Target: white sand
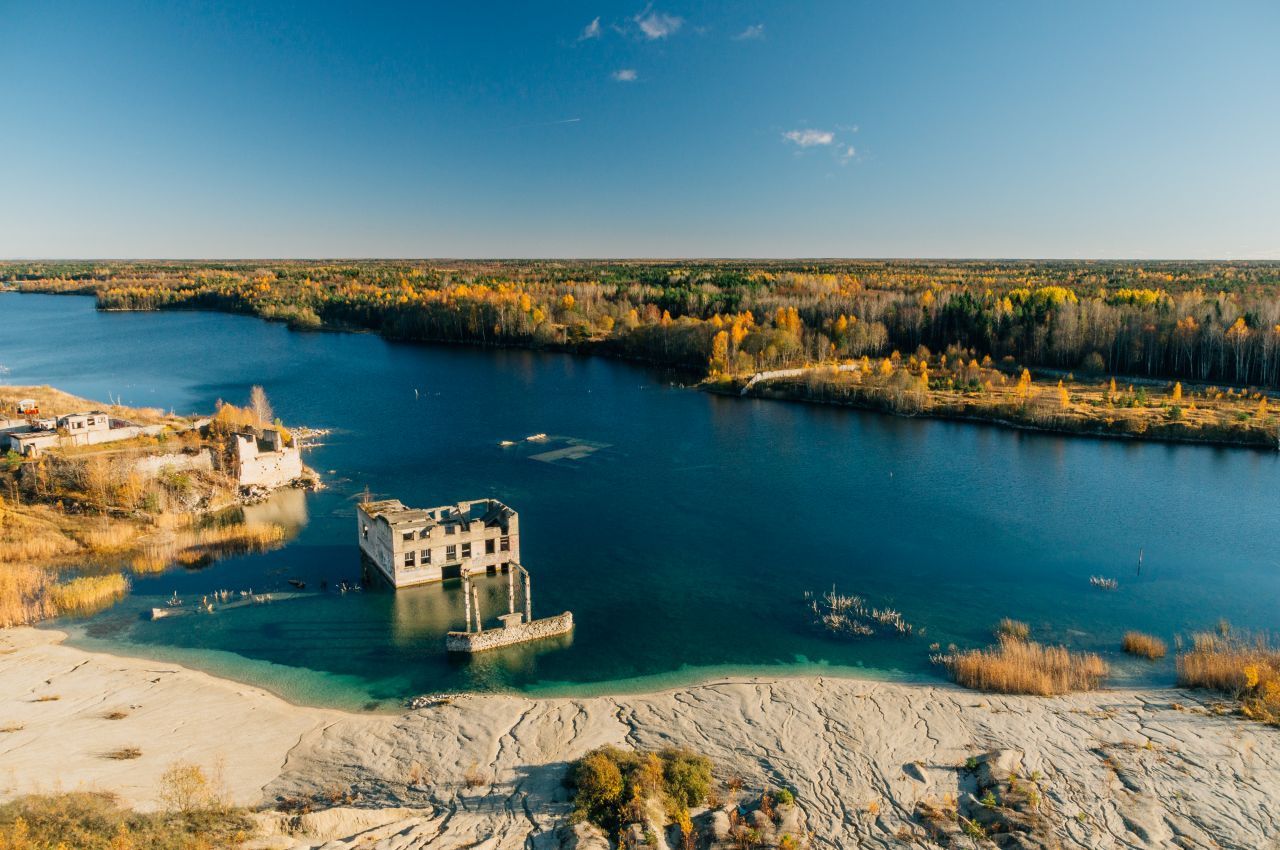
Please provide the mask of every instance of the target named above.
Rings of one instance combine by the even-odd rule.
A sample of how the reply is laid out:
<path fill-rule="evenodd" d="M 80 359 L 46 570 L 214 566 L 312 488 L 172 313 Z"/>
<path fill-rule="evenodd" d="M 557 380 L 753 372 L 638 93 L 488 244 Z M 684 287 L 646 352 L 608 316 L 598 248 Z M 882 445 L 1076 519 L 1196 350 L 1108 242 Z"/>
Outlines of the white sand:
<path fill-rule="evenodd" d="M 0 728 L 23 726 L 0 734 L 0 795 L 86 788 L 112 790 L 136 807 L 154 806 L 159 775 L 176 760 L 220 770 L 234 800 L 253 806 L 296 794 L 384 810 L 360 814 L 339 810 L 309 818 L 304 827 L 327 837 L 363 833 L 364 841 L 335 841 L 327 847 L 559 847 L 558 829 L 568 809 L 561 779 L 567 762 L 600 744 L 691 746 L 711 756 L 721 777 L 738 774 L 754 787 L 784 784 L 794 789 L 816 847 L 902 847 L 893 834 L 911 823 L 915 802 L 957 792 L 965 758 L 990 749 L 1020 749 L 1026 774 L 1039 770 L 1058 838 L 1066 847 L 1275 847 L 1280 830 L 1280 730 L 1205 712 L 1202 697 L 1178 691 L 1107 691 L 1061 698 L 991 697 L 954 688 L 900 685 L 839 678 L 743 679 L 641 696 L 540 700 L 498 696 L 467 696 L 445 706 L 399 715 L 355 715 L 291 705 L 261 690 L 165 663 L 91 653 L 61 645 L 57 632 L 20 629 L 0 632 Z M 103 753 L 130 745 L 143 749 L 138 759 L 114 761 Z M 104 719 L 115 709 L 129 712 L 123 720 Z M 465 775 L 485 781 L 468 789 Z"/>

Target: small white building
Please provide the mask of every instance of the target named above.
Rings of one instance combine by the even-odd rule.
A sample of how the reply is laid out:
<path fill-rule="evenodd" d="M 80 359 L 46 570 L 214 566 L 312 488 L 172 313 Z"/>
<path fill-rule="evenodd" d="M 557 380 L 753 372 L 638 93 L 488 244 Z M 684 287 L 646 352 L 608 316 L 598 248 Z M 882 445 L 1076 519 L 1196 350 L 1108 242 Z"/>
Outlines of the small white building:
<path fill-rule="evenodd" d="M 495 499 L 464 501 L 453 505 L 422 509 L 408 508 L 398 500 L 390 499 L 361 504 L 357 508 L 358 536 L 361 552 L 394 587 L 404 587 L 479 573 L 507 573 L 519 560 L 519 529 L 517 512 Z"/>
<path fill-rule="evenodd" d="M 160 434 L 164 425 L 139 426 L 125 421 L 111 418 L 106 412 L 92 411 L 65 415 L 56 418 L 36 418 L 18 421 L 22 424 L 13 426 L 14 420 L 6 420 L 0 434 L 7 442 L 7 448 L 25 456 L 34 456 L 48 448 L 94 445 L 132 439 L 140 436 Z"/>

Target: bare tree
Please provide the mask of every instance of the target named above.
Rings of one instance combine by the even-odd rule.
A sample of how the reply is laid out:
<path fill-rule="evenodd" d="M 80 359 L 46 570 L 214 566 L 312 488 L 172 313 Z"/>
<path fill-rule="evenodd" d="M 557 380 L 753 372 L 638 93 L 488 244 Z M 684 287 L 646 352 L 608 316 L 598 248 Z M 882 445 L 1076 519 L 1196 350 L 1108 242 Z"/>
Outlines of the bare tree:
<path fill-rule="evenodd" d="M 251 389 L 250 396 L 250 410 L 257 419 L 260 426 L 269 426 L 275 421 L 274 413 L 263 387 L 255 384 Z"/>

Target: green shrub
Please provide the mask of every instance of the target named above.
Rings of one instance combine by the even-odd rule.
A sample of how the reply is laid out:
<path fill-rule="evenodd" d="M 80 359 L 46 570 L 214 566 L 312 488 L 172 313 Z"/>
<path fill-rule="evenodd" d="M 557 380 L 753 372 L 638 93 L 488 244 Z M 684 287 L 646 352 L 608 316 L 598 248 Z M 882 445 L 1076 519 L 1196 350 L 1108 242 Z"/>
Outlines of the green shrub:
<path fill-rule="evenodd" d="M 607 746 L 592 751 L 571 765 L 565 781 L 574 792 L 574 819 L 587 820 L 598 825 L 611 835 L 626 825 L 644 820 L 647 800 L 656 798 L 672 820 L 678 822 L 681 814 L 705 801 L 711 788 L 711 764 L 707 758 L 687 750 L 668 748 L 658 752 L 641 753 Z"/>
<path fill-rule="evenodd" d="M 664 766 L 663 773 L 667 792 L 686 808 L 700 805 L 707 797 L 712 781 L 710 761 L 706 757 L 687 750 L 675 749 L 665 749 L 660 755 Z"/>

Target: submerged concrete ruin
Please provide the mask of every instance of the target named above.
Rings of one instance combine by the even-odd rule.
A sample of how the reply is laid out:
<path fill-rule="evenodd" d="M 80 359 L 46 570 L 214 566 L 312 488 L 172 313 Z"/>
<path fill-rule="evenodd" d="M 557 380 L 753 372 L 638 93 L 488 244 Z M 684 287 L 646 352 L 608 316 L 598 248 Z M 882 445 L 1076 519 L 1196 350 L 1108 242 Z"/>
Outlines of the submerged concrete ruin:
<path fill-rule="evenodd" d="M 570 611 L 537 621 L 533 617 L 530 572 L 519 562 L 519 514 L 496 499 L 471 500 L 433 508 L 409 508 L 397 499 L 366 501 L 357 507 L 358 540 L 364 563 L 396 589 L 454 578 L 461 578 L 464 602 L 465 630 L 446 633 L 446 650 L 453 652 L 471 653 L 566 634 L 574 628 Z M 498 616 L 502 626 L 486 628 L 473 575 L 506 575 L 508 587 L 507 612 Z M 516 575 L 520 576 L 522 610 L 517 610 Z"/>
<path fill-rule="evenodd" d="M 508 612 L 498 616 L 502 626 L 484 629 L 478 593 L 469 576 L 463 577 L 463 589 L 466 625 L 465 631 L 449 631 L 446 637 L 446 649 L 451 652 L 473 653 L 566 634 L 573 630 L 573 614 L 567 611 L 555 616 L 535 620 L 532 616 L 531 582 L 528 571 L 519 563 L 513 562 L 507 571 L 508 589 Z M 521 578 L 524 606 L 523 611 L 516 611 L 515 577 L 518 573 Z"/>

